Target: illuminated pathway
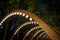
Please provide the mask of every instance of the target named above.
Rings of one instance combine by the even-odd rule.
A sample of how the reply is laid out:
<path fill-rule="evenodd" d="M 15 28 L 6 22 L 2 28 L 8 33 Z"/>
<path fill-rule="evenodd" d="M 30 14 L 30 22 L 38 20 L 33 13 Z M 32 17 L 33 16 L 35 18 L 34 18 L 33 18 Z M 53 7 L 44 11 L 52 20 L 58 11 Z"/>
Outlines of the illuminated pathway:
<path fill-rule="evenodd" d="M 3 37 L 3 40 L 19 40 L 19 37 L 20 37 L 20 40 L 39 40 L 40 38 L 41 40 L 46 40 L 47 39 L 47 40 L 60 40 L 60 35 L 58 35 L 58 33 L 50 26 L 47 25 L 47 24 L 44 22 L 38 17 L 32 13 L 24 10 L 15 10 L 15 11 L 10 12 L 10 14 L 7 15 L 0 23 L 0 26 L 3 25 L 4 23 L 8 23 L 4 25 L 7 25 L 5 30 L 4 37 Z M 19 26 L 14 28 L 14 31 L 11 32 L 11 36 L 7 39 L 6 35 L 7 36 L 7 33 L 10 33 L 8 32 L 8 27 L 11 28 L 8 26 L 9 21 L 11 21 L 12 19 L 15 20 L 13 19 L 16 16 L 16 17 L 20 17 L 18 19 L 20 19 L 20 23 L 19 23 Z M 18 35 L 19 37 L 17 37 L 17 34 L 20 34 Z M 36 39 L 33 38 L 38 37 Z M 21 21 L 21 19 L 23 20 Z M 14 17 L 12 18 L 12 17 Z M 8 19 L 9 19 L 9 20 Z M 9 24 L 10 25 L 10 24 Z M 8 27 L 7 27 L 8 26 Z M 19 35 L 20 35 L 20 36 Z M 15 38 L 16 38 L 16 39 Z"/>

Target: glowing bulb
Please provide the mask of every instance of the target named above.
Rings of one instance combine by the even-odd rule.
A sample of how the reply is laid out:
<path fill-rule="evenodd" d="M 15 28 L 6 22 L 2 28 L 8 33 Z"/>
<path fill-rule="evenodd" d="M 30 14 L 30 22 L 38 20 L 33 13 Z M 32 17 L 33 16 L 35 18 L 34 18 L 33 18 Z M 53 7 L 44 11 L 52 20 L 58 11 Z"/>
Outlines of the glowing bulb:
<path fill-rule="evenodd" d="M 27 18 L 30 16 L 26 15 L 26 19 Z"/>
<path fill-rule="evenodd" d="M 15 12 L 14 14 L 16 15 L 18 13 Z"/>
<path fill-rule="evenodd" d="M 8 15 L 11 16 L 12 16 L 12 14 Z"/>
<path fill-rule="evenodd" d="M 22 15 L 22 13 L 19 14 Z"/>
<path fill-rule="evenodd" d="M 25 16 L 25 14 L 22 15 Z"/>
<path fill-rule="evenodd" d="M 30 21 L 32 21 L 32 18 L 29 18 Z"/>
<path fill-rule="evenodd" d="M 14 13 L 11 14 L 14 15 Z"/>
<path fill-rule="evenodd" d="M 1 22 L 0 24 L 1 26 Z"/>

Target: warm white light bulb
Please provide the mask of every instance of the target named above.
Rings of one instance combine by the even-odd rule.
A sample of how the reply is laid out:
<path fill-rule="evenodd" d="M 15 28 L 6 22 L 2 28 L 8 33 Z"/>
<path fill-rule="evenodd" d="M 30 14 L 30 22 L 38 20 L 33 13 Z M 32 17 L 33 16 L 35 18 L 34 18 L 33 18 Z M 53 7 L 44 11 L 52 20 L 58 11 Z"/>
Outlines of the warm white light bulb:
<path fill-rule="evenodd" d="M 0 24 L 1 26 L 1 22 Z"/>
<path fill-rule="evenodd" d="M 25 14 L 22 15 L 25 16 Z"/>
<path fill-rule="evenodd" d="M 29 18 L 30 21 L 32 21 L 32 18 Z"/>
<path fill-rule="evenodd" d="M 22 15 L 22 13 L 19 14 Z"/>
<path fill-rule="evenodd" d="M 12 16 L 12 14 L 8 15 L 11 16 Z"/>
<path fill-rule="evenodd" d="M 14 13 L 11 14 L 14 15 Z"/>
<path fill-rule="evenodd" d="M 26 19 L 27 18 L 30 16 L 26 15 Z"/>
<path fill-rule="evenodd" d="M 18 13 L 15 12 L 14 14 L 16 15 Z"/>

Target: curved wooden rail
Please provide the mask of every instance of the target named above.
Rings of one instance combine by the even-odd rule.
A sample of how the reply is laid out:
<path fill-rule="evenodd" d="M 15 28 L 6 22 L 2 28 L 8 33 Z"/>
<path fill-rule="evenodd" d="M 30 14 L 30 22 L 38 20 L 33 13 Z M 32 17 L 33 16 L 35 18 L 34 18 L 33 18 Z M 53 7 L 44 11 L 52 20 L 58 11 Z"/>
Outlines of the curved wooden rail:
<path fill-rule="evenodd" d="M 34 21 L 38 22 L 38 23 L 42 28 L 48 35 L 52 40 L 60 40 L 60 35 L 59 35 L 49 26 L 43 21 L 38 17 L 32 13 L 25 10 L 16 10 L 10 13 L 16 12 L 20 12 L 24 13 L 28 15 L 32 18 L 34 19 Z"/>
<path fill-rule="evenodd" d="M 12 13 L 10 14 L 3 19 L 0 23 L 1 26 L 5 20 L 11 16 L 16 15 L 16 12 L 18 12 L 17 15 L 20 15 L 25 16 L 26 14 L 26 18 L 31 17 L 29 18 L 30 22 L 34 21 L 36 21 L 33 23 L 38 22 L 37 25 L 38 23 L 40 27 L 41 25 L 41 27 L 47 34 L 52 40 L 60 40 L 60 35 L 54 30 L 56 29 L 52 29 L 54 28 L 48 25 L 38 17 L 32 13 L 25 10 L 15 10 L 9 13 Z M 17 30 L 21 28 L 18 28 L 14 34 L 14 35 L 20 30 Z M 24 15 L 21 14 L 22 12 L 23 14 Z M 34 37 L 36 34 L 33 36 Z M 44 37 L 47 35 L 43 36 Z M 14 37 L 13 35 L 12 38 Z M 32 20 L 33 21 L 31 21 L 31 20 Z M 23 27 L 23 26 L 22 25 L 22 27 Z"/>

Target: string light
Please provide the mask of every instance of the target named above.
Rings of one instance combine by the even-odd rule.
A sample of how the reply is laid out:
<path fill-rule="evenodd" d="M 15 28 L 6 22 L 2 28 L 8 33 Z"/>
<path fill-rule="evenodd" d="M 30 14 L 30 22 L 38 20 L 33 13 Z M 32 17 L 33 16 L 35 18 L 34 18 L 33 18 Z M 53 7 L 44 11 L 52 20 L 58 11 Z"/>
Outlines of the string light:
<path fill-rule="evenodd" d="M 29 18 L 30 21 L 32 21 L 32 18 Z"/>

